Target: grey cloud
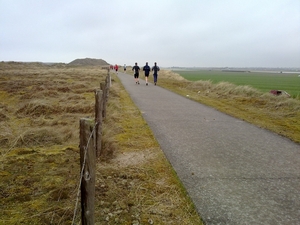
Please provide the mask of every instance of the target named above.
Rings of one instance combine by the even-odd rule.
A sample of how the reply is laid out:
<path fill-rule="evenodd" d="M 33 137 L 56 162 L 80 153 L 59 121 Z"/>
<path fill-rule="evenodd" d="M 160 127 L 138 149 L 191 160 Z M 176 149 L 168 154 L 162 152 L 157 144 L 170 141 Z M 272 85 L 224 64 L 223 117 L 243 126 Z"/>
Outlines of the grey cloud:
<path fill-rule="evenodd" d="M 56 61 L 69 62 L 76 58 L 83 57 L 89 57 L 102 58 L 112 63 L 126 64 L 130 65 L 137 61 L 141 63 L 159 61 L 162 66 L 249 66 L 300 67 L 300 2 L 296 0 L 268 0 L 264 1 L 252 0 L 241 1 L 233 0 L 225 1 L 217 0 L 209 1 L 199 0 L 183 1 L 179 0 L 153 1 L 142 1 L 134 0 L 124 1 L 118 0 L 88 1 L 72 0 L 60 1 L 56 0 L 34 1 L 25 1 L 20 0 L 8 1 L 1 0 L 0 15 L 0 60 L 41 61 Z"/>

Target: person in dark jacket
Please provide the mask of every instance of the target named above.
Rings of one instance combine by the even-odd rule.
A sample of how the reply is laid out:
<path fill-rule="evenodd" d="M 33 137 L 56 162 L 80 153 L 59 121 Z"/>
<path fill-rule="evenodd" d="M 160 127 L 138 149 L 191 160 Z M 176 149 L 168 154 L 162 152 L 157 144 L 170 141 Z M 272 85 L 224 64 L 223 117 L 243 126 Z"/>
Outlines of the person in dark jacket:
<path fill-rule="evenodd" d="M 133 65 L 132 71 L 133 69 L 134 71 L 134 76 L 136 83 L 136 84 L 140 84 L 139 81 L 139 74 L 140 68 L 137 64 L 136 62 L 134 67 Z"/>
<path fill-rule="evenodd" d="M 150 71 L 151 70 L 149 64 L 148 66 L 148 62 L 146 62 L 146 64 L 143 68 L 143 70 L 145 74 L 146 85 L 148 85 L 148 79 Z"/>
<path fill-rule="evenodd" d="M 155 62 L 153 67 L 152 68 L 154 80 L 154 81 L 155 86 L 157 82 L 158 72 L 160 69 L 157 65 L 157 63 Z"/>

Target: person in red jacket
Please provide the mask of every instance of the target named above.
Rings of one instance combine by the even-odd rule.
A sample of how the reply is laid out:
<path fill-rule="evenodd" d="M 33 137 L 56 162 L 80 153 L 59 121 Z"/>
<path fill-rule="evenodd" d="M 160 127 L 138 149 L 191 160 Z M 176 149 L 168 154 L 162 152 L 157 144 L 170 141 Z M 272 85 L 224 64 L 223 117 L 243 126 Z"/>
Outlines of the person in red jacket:
<path fill-rule="evenodd" d="M 116 63 L 115 68 L 115 69 L 118 74 L 118 65 Z"/>

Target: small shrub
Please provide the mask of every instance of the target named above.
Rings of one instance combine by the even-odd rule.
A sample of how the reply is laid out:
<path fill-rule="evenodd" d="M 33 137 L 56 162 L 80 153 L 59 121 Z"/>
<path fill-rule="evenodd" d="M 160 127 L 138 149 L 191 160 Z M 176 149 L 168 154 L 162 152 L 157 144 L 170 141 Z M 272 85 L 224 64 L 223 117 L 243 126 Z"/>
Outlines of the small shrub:
<path fill-rule="evenodd" d="M 8 117 L 4 114 L 0 112 L 0 122 L 8 120 Z"/>
<path fill-rule="evenodd" d="M 53 107 L 53 105 L 47 103 L 42 100 L 42 101 L 35 100 L 25 104 L 19 109 L 15 112 L 19 116 L 31 117 L 30 116 L 34 117 L 38 117 L 44 115 L 48 115 L 53 114 L 58 112 L 58 108 L 57 107 Z"/>
<path fill-rule="evenodd" d="M 253 97 L 260 96 L 262 93 L 256 89 L 250 86 L 246 85 L 238 85 L 240 86 L 236 86 L 232 91 L 232 93 L 234 93 L 236 95 L 251 97 Z"/>
<path fill-rule="evenodd" d="M 24 145 L 28 147 L 29 146 L 46 146 L 57 145 L 62 144 L 62 140 L 60 136 L 53 130 L 45 128 L 41 128 L 39 129 L 34 129 L 26 131 L 18 140 L 16 144 L 16 146 L 20 146 Z"/>

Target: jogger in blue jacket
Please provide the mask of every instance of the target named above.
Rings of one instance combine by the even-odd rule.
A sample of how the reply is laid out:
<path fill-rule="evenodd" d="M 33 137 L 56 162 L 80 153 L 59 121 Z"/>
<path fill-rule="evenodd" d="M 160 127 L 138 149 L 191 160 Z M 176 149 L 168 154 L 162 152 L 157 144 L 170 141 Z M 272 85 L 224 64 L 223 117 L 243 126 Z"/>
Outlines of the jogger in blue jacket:
<path fill-rule="evenodd" d="M 143 68 L 144 73 L 145 71 L 145 75 L 146 85 L 148 85 L 148 79 L 150 71 L 151 70 L 148 64 L 148 62 L 146 62 L 146 64 Z"/>

